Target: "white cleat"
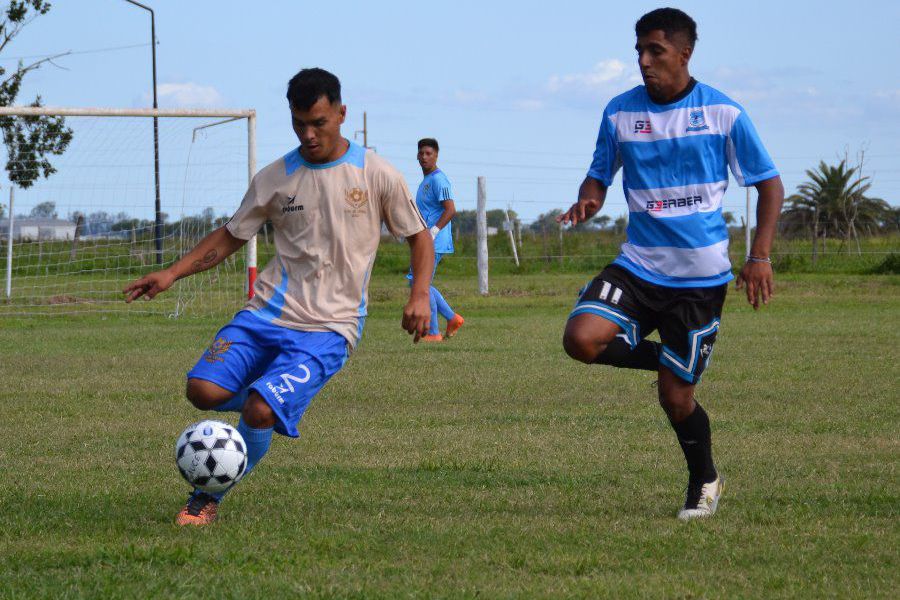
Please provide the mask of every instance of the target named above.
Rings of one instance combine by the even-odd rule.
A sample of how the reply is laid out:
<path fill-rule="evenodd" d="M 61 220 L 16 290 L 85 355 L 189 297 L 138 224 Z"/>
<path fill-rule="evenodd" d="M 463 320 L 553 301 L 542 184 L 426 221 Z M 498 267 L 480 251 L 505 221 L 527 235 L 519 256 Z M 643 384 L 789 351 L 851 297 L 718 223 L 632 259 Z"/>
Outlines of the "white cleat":
<path fill-rule="evenodd" d="M 720 497 L 723 491 L 723 479 L 720 475 L 712 482 L 703 484 L 699 491 L 699 496 L 695 490 L 693 494 L 691 488 L 688 489 L 686 501 L 684 507 L 678 512 L 678 519 L 685 521 L 712 516 L 716 511 Z"/>

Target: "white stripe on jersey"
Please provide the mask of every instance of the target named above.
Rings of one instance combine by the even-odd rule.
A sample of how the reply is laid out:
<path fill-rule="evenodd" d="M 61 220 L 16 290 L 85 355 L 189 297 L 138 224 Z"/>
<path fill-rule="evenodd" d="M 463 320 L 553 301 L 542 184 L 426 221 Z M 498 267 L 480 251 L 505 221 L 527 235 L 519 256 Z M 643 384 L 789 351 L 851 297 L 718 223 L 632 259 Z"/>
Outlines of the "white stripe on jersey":
<path fill-rule="evenodd" d="M 660 188 L 647 190 L 625 188 L 630 212 L 647 212 L 651 216 L 659 218 L 678 217 L 693 214 L 697 212 L 714 212 L 720 208 L 723 196 L 727 187 L 728 181 L 721 181 L 711 183 L 690 185 L 681 187 Z M 650 203 L 665 203 L 664 210 L 649 209 Z M 677 206 L 679 199 L 685 199 L 684 206 Z M 701 198 L 698 202 L 695 197 Z"/>
<path fill-rule="evenodd" d="M 610 299 L 611 304 L 618 304 L 618 302 L 621 297 L 623 292 L 620 288 L 616 288 L 615 291 L 612 296 L 611 301 Z"/>
<path fill-rule="evenodd" d="M 720 104 L 697 107 L 685 107 L 657 113 L 651 112 L 636 112 L 620 111 L 610 116 L 616 131 L 616 137 L 619 142 L 649 142 L 698 135 L 716 135 L 729 136 L 733 125 L 740 114 L 740 109 L 731 105 Z M 700 111 L 704 114 L 697 128 L 691 126 L 691 114 Z M 650 128 L 646 127 L 649 120 Z"/>
<path fill-rule="evenodd" d="M 611 285 L 609 282 L 603 281 L 603 285 L 599 297 L 600 300 L 606 300 L 611 289 Z"/>
<path fill-rule="evenodd" d="M 664 276 L 683 278 L 696 278 L 711 277 L 730 270 L 731 266 L 728 254 L 728 239 L 721 242 L 701 248 L 649 247 L 639 247 L 627 242 L 622 245 L 622 255 L 634 263 L 652 273 L 664 274 Z"/>
<path fill-rule="evenodd" d="M 736 156 L 736 151 L 731 137 L 728 137 L 726 141 L 726 151 L 727 159 L 735 178 L 740 186 L 745 186 L 745 179 Z"/>

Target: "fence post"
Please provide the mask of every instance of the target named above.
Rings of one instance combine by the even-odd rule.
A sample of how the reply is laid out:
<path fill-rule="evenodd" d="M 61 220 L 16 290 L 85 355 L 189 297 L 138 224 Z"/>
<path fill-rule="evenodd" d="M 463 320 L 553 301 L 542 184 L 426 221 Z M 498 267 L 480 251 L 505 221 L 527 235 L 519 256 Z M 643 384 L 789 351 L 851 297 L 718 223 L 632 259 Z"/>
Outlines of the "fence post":
<path fill-rule="evenodd" d="M 508 233 L 509 237 L 514 260 L 516 266 L 520 267 L 513 226 L 510 218 L 509 207 L 506 211 L 506 226 Z"/>
<path fill-rule="evenodd" d="M 563 257 L 564 253 L 563 238 L 563 227 L 562 223 L 558 223 L 559 231 L 559 262 L 561 267 L 564 261 Z"/>
<path fill-rule="evenodd" d="M 479 293 L 482 295 L 488 295 L 488 258 L 487 235 L 486 204 L 486 186 L 485 177 L 478 175 L 477 182 L 477 262 Z"/>

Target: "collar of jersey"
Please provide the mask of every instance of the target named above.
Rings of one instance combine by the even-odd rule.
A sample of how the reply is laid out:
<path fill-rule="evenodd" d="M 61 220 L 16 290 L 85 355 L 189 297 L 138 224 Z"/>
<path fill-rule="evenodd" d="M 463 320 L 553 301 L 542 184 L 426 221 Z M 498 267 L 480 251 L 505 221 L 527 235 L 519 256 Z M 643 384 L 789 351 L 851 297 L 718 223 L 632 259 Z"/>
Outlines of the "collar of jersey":
<path fill-rule="evenodd" d="M 696 88 L 698 84 L 697 80 L 695 78 L 691 77 L 687 86 L 669 102 L 665 103 L 655 103 L 646 91 L 646 86 L 644 86 L 644 91 L 647 96 L 647 98 L 651 105 L 668 109 L 681 102 L 691 95 Z"/>
<path fill-rule="evenodd" d="M 303 158 L 298 147 L 294 149 L 284 156 L 286 174 L 290 175 L 297 170 L 300 166 L 307 168 L 316 170 L 325 169 L 337 166 L 344 163 L 349 163 L 360 168 L 364 166 L 365 149 L 348 139 L 348 149 L 342 156 L 334 161 L 326 163 L 310 163 Z"/>

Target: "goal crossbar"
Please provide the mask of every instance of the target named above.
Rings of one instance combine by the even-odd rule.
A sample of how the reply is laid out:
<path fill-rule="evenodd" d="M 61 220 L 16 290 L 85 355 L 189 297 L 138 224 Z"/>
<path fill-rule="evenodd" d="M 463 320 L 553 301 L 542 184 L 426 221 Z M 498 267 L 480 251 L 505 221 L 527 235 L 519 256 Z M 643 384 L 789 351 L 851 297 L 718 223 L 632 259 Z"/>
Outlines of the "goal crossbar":
<path fill-rule="evenodd" d="M 153 118 L 154 122 L 159 118 L 175 119 L 206 118 L 223 120 L 194 128 L 194 138 L 198 131 L 236 120 L 247 119 L 247 183 L 251 181 L 256 172 L 256 111 L 252 109 L 229 109 L 207 108 L 180 109 L 127 108 L 33 106 L 0 107 L 0 117 L 30 117 L 45 116 L 68 117 L 132 117 Z M 245 246 L 246 256 L 245 292 L 252 297 L 257 271 L 257 253 L 256 236 L 253 236 Z M 10 213 L 8 219 L 1 219 L 8 222 L 9 249 L 7 253 L 6 300 L 10 297 L 11 268 L 13 257 L 12 244 L 14 231 L 13 226 L 12 199 L 10 199 Z"/>
<path fill-rule="evenodd" d="M 251 109 L 181 109 L 96 108 L 48 107 L 14 106 L 12 107 L 0 107 L 0 116 L 62 116 L 145 117 L 226 118 L 242 118 L 255 119 L 256 111 Z"/>

